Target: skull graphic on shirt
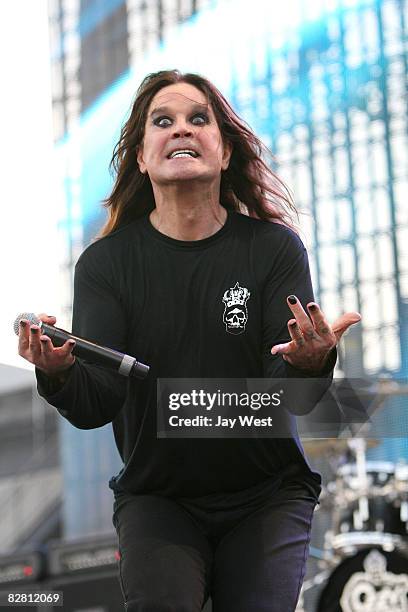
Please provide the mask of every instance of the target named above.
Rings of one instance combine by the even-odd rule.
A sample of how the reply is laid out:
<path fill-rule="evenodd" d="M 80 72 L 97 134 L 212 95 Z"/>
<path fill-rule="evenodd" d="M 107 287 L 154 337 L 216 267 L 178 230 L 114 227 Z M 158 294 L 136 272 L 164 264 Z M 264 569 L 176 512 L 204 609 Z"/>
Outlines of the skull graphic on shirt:
<path fill-rule="evenodd" d="M 248 320 L 248 312 L 246 303 L 250 296 L 250 293 L 248 289 L 240 286 L 238 282 L 234 286 L 225 291 L 223 298 L 223 302 L 225 306 L 224 310 L 223 319 L 227 332 L 236 335 L 243 333 L 245 330 L 246 324 Z"/>

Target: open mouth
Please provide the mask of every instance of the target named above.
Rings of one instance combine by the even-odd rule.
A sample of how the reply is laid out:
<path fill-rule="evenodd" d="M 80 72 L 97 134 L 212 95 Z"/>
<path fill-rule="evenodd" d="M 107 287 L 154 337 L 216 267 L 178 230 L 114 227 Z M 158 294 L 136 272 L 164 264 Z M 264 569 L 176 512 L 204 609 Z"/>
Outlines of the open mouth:
<path fill-rule="evenodd" d="M 167 158 L 171 160 L 172 159 L 189 158 L 194 159 L 200 156 L 198 154 L 196 151 L 187 149 L 183 150 L 179 149 L 181 150 L 178 150 L 174 151 L 167 156 Z"/>

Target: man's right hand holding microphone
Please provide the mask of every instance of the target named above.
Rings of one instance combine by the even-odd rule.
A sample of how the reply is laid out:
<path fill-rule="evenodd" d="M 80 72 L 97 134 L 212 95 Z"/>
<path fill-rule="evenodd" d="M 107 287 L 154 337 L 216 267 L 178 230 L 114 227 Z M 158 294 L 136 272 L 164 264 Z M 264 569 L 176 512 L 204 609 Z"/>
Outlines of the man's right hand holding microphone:
<path fill-rule="evenodd" d="M 69 377 L 69 372 L 75 361 L 76 356 L 97 365 L 112 369 L 121 375 L 143 379 L 149 374 L 149 366 L 139 362 L 136 358 L 109 347 L 105 347 L 76 336 L 62 329 L 55 327 L 56 318 L 42 313 L 37 316 L 31 313 L 25 313 L 18 316 L 14 323 L 15 333 L 19 335 L 18 354 L 34 365 L 48 376 L 63 383 Z"/>
<path fill-rule="evenodd" d="M 33 324 L 26 319 L 20 319 L 19 326 L 18 354 L 49 376 L 57 379 L 63 382 L 66 380 L 69 369 L 75 363 L 75 357 L 72 353 L 76 343 L 74 339 L 68 339 L 62 346 L 56 347 L 52 343 L 51 338 L 42 333 L 39 325 Z M 56 322 L 56 317 L 42 313 L 37 316 L 39 320 L 53 327 Z"/>

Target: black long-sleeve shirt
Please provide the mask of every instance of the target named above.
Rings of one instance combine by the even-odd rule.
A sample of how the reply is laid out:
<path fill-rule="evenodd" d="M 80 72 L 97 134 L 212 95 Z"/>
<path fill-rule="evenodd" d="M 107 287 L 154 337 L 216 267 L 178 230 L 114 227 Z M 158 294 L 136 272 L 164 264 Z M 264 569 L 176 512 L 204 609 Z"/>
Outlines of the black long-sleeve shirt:
<path fill-rule="evenodd" d="M 154 493 L 177 497 L 191 497 L 243 489 L 274 475 L 291 463 L 297 463 L 310 475 L 297 435 L 289 439 L 163 439 L 156 436 L 156 378 L 271 378 L 308 376 L 269 351 L 274 344 L 290 341 L 286 322 L 293 316 L 286 302 L 287 295 L 295 294 L 304 306 L 314 299 L 306 249 L 297 234 L 285 226 L 258 220 L 229 211 L 225 225 L 211 237 L 195 241 L 180 241 L 164 235 L 155 229 L 146 216 L 91 244 L 81 255 L 75 269 L 72 334 L 135 356 L 152 367 L 146 380 L 128 379 L 116 373 L 77 358 L 63 387 L 54 393 L 48 378 L 37 370 L 38 392 L 76 427 L 86 429 L 100 427 L 112 421 L 116 443 L 125 466 L 110 482 L 111 489 L 137 493 Z M 337 355 L 334 349 L 320 378 L 326 376 L 329 387 Z M 234 291 L 239 293 L 241 304 L 232 298 Z"/>

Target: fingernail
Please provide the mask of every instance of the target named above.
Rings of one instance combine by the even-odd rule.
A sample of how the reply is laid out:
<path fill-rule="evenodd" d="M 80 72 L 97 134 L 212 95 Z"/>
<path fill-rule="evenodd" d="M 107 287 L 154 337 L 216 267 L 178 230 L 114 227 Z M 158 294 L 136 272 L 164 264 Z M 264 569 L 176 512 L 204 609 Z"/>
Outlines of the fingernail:
<path fill-rule="evenodd" d="M 297 301 L 297 300 L 295 296 L 294 295 L 290 295 L 288 298 L 288 300 L 293 306 Z"/>
<path fill-rule="evenodd" d="M 34 334 L 38 332 L 39 331 L 38 328 L 32 327 L 31 328 L 31 333 L 35 333 Z"/>
<path fill-rule="evenodd" d="M 76 344 L 75 340 L 72 340 L 72 339 L 68 341 L 69 345 L 74 346 Z"/>
<path fill-rule="evenodd" d="M 292 322 L 291 324 L 290 322 L 290 327 L 295 327 L 297 324 L 297 322 Z"/>
<path fill-rule="evenodd" d="M 43 343 L 46 343 L 47 341 L 47 339 L 41 338 L 40 337 L 40 341 Z"/>
<path fill-rule="evenodd" d="M 317 308 L 318 307 L 314 304 L 312 304 L 307 307 L 311 310 L 316 310 Z"/>
<path fill-rule="evenodd" d="M 27 324 L 27 322 L 23 320 L 20 320 L 20 326 L 24 328 Z"/>

